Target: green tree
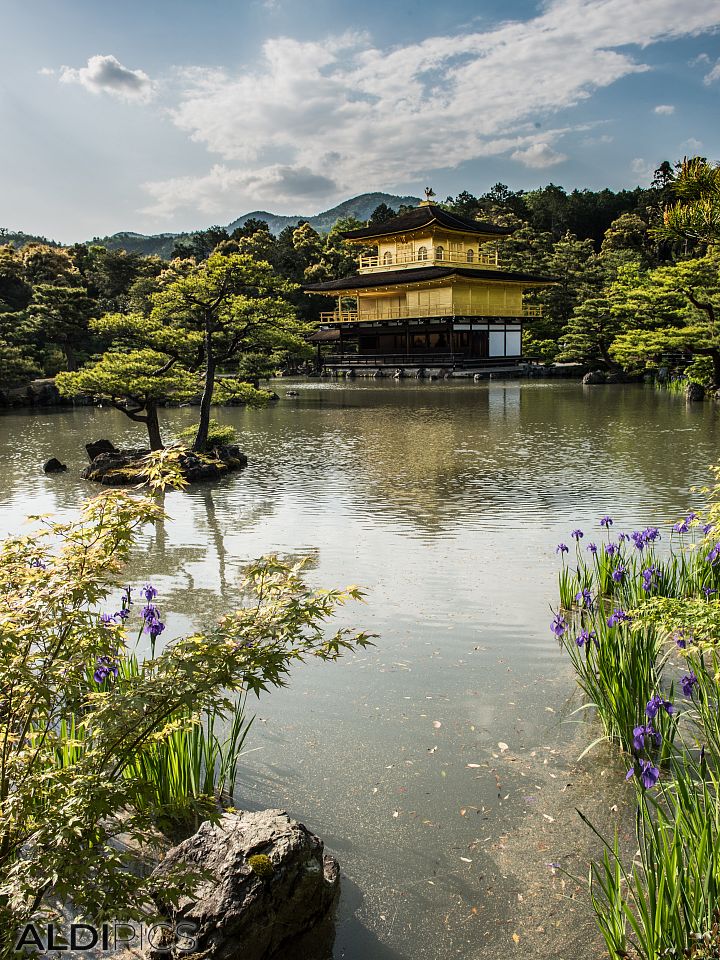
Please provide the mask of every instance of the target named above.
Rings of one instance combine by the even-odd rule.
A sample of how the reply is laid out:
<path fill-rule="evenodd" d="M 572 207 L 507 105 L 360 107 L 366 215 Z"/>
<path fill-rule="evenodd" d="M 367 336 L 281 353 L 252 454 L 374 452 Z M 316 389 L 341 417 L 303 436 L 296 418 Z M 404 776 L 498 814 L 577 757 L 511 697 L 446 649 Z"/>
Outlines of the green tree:
<path fill-rule="evenodd" d="M 637 314 L 646 321 L 644 326 L 636 325 L 624 331 L 617 339 L 611 350 L 612 356 L 625 367 L 632 369 L 653 368 L 674 358 L 689 361 L 696 357 L 709 356 L 713 365 L 713 379 L 715 386 L 720 384 L 720 252 L 716 247 L 704 257 L 683 261 L 673 265 L 656 269 L 648 274 L 646 282 L 632 291 L 617 309 Z M 649 329 L 648 317 L 653 324 Z"/>
<path fill-rule="evenodd" d="M 672 186 L 676 201 L 665 209 L 663 233 L 669 236 L 676 236 L 702 243 L 711 243 L 720 241 L 720 164 L 709 164 L 705 158 L 697 157 L 683 161 L 680 171 Z"/>
<path fill-rule="evenodd" d="M 19 253 L 26 281 L 33 286 L 37 284 L 44 284 L 72 286 L 78 286 L 79 273 L 69 253 L 66 249 L 33 242 L 25 245 Z"/>
<path fill-rule="evenodd" d="M 368 226 L 372 226 L 384 223 L 395 218 L 397 216 L 397 212 L 382 201 L 372 212 L 368 220 Z"/>
<path fill-rule="evenodd" d="M 198 451 L 204 451 L 218 370 L 221 366 L 242 359 L 262 357 L 267 367 L 293 351 L 301 355 L 306 352 L 303 326 L 298 322 L 287 298 L 294 288 L 274 272 L 269 264 L 255 261 L 243 254 L 222 255 L 215 253 L 188 273 L 169 284 L 152 297 L 151 321 L 157 328 L 172 329 L 197 346 L 198 356 L 192 368 L 201 370 L 203 383 L 198 430 L 193 446 Z"/>
<path fill-rule="evenodd" d="M 61 393 L 67 396 L 86 394 L 105 399 L 134 422 L 142 424 L 146 427 L 151 450 L 161 450 L 163 445 L 158 412 L 159 406 L 167 400 L 183 401 L 191 399 L 197 395 L 199 384 L 197 376 L 179 364 L 176 359 L 166 353 L 148 347 L 127 350 L 111 349 L 94 362 L 75 372 L 62 372 L 55 379 Z M 144 326 L 142 318 L 137 318 L 139 327 L 143 329 L 140 339 L 153 342 L 154 338 Z M 112 318 L 106 317 L 99 329 L 110 332 Z M 133 319 L 123 316 L 118 318 L 123 322 Z"/>
<path fill-rule="evenodd" d="M 210 227 L 203 231 L 199 231 L 179 239 L 176 243 L 171 255 L 172 259 L 178 258 L 182 259 L 193 258 L 198 262 L 207 259 L 221 242 L 228 240 L 229 236 L 225 228 L 216 225 Z"/>
<path fill-rule="evenodd" d="M 23 261 L 11 244 L 0 245 L 0 312 L 22 310 L 28 305 L 32 297 L 32 288 L 25 278 L 25 274 Z"/>
<path fill-rule="evenodd" d="M 27 314 L 34 331 L 35 338 L 39 344 L 53 344 L 59 347 L 64 356 L 67 370 L 73 371 L 77 368 L 78 354 L 89 352 L 89 322 L 96 309 L 96 305 L 83 287 L 57 286 L 40 282 L 34 287 L 32 300 L 27 310 Z"/>
<path fill-rule="evenodd" d="M 591 254 L 578 276 L 574 292 L 574 304 L 560 337 L 561 348 L 558 359 L 612 367 L 616 365 L 610 349 L 618 334 L 626 328 L 627 320 L 622 306 L 630 278 L 635 279 L 638 275 L 638 261 L 625 251 L 615 252 L 606 251 L 602 256 Z M 564 304 L 569 305 L 567 297 Z"/>
<path fill-rule="evenodd" d="M 652 263 L 654 251 L 654 245 L 649 232 L 649 226 L 642 218 L 635 213 L 623 213 L 617 219 L 613 221 L 605 232 L 601 246 L 601 253 L 620 250 L 635 252 L 648 266 Z"/>

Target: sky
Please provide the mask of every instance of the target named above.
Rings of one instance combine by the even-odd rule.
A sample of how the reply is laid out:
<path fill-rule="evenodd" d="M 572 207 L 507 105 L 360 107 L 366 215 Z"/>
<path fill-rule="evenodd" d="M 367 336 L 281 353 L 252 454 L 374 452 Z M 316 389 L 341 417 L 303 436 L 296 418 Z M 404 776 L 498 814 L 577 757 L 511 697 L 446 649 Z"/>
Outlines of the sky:
<path fill-rule="evenodd" d="M 128 229 L 143 233 L 190 230 L 229 222 L 254 209 L 308 216 L 365 191 L 420 195 L 430 185 L 441 199 L 465 189 L 480 195 L 500 180 L 514 189 L 530 189 L 553 182 L 568 189 L 647 186 L 658 163 L 697 154 L 720 161 L 720 0 L 453 0 L 452 4 L 417 0 L 103 0 L 0 0 L 0 225 L 71 243 Z"/>

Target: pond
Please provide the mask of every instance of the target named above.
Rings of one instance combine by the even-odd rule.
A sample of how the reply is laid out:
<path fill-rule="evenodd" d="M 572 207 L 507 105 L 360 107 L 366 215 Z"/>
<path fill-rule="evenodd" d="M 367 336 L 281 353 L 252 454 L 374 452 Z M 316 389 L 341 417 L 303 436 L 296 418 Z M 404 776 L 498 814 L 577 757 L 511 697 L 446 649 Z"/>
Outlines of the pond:
<path fill-rule="evenodd" d="M 671 521 L 694 502 L 688 487 L 706 482 L 717 455 L 720 421 L 714 404 L 691 404 L 640 385 L 583 388 L 580 384 L 534 381 L 472 383 L 277 381 L 281 402 L 265 410 L 220 409 L 216 419 L 236 426 L 251 464 L 241 475 L 164 498 L 171 521 L 148 535 L 133 562 L 132 581 L 153 580 L 165 618 L 175 634 L 203 625 L 236 603 L 243 564 L 269 551 L 311 558 L 309 578 L 317 586 L 365 586 L 367 601 L 343 612 L 343 619 L 379 634 L 374 648 L 334 664 L 312 664 L 294 672 L 289 687 L 261 699 L 235 796 L 239 807 L 282 806 L 321 836 L 344 870 L 334 956 L 348 960 L 494 959 L 515 949 L 525 957 L 571 957 L 600 955 L 585 896 L 569 875 L 587 876 L 587 858 L 598 846 L 575 812 L 579 808 L 605 829 L 632 830 L 622 809 L 624 765 L 600 747 L 578 764 L 577 757 L 598 732 L 572 713 L 579 703 L 571 673 L 548 627 L 556 594 L 556 544 L 578 526 L 599 536 L 598 518 L 610 512 L 619 528 Z M 94 488 L 79 479 L 86 440 L 108 437 L 118 444 L 139 438 L 136 427 L 115 410 L 86 408 L 73 411 L 9 413 L 0 417 L 0 528 L 17 532 L 28 513 L 71 513 Z M 189 425 L 195 410 L 166 410 L 163 420 L 167 432 Z M 69 464 L 67 474 L 44 477 L 40 465 L 52 455 Z"/>

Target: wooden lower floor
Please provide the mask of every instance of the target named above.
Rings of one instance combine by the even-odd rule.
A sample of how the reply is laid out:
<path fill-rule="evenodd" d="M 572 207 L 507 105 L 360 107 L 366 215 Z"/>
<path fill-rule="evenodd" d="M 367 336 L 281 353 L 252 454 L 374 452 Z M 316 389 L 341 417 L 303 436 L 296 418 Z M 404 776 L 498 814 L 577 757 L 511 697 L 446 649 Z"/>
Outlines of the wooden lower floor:
<path fill-rule="evenodd" d="M 340 323 L 320 329 L 309 338 L 316 344 L 318 367 L 353 366 L 409 366 L 466 367 L 507 360 L 519 361 L 522 356 L 522 324 L 520 318 L 452 317 L 369 323 Z"/>

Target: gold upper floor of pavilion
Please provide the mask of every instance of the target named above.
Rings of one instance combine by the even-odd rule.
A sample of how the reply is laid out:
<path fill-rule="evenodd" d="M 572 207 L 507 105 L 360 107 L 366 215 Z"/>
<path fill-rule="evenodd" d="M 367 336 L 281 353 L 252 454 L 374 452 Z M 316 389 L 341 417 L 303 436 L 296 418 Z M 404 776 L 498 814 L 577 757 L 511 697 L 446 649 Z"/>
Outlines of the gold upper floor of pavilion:
<path fill-rule="evenodd" d="M 467 269 L 501 269 L 497 250 L 488 243 L 510 233 L 509 229 L 473 220 L 453 214 L 432 203 L 424 202 L 416 208 L 387 222 L 343 233 L 345 243 L 366 247 L 371 245 L 377 248 L 376 254 L 361 253 L 359 257 L 359 273 L 364 274 L 438 265 L 461 265 Z"/>

